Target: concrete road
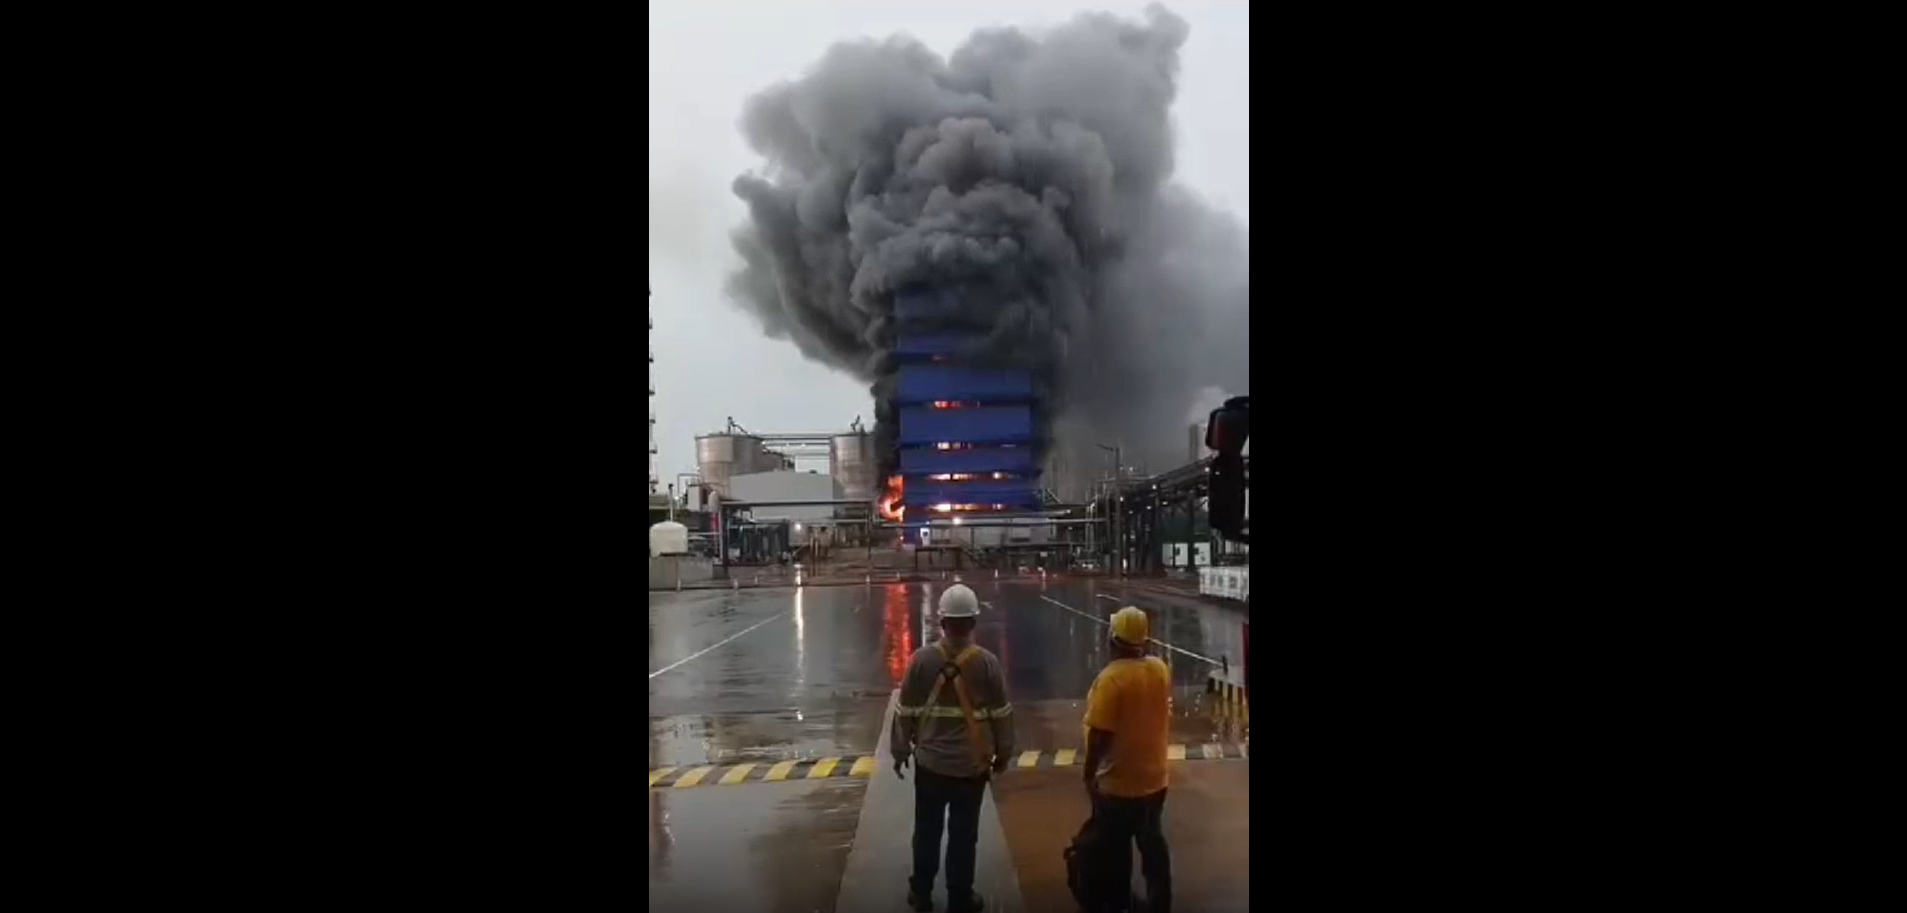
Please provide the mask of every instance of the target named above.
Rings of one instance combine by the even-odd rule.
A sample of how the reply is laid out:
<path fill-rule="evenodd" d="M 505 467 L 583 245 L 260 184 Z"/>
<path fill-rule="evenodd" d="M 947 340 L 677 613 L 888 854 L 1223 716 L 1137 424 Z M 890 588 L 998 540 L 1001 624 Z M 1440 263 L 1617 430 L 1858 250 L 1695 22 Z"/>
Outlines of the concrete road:
<path fill-rule="evenodd" d="M 649 767 L 676 771 L 650 793 L 650 899 L 656 909 L 830 910 L 853 844 L 868 781 L 843 774 L 880 744 L 886 706 L 912 651 L 933 639 L 932 605 L 946 583 L 650 593 L 649 613 Z M 1236 721 L 1213 721 L 1204 692 L 1208 676 L 1239 667 L 1242 615 L 1231 610 L 1130 591 L 1105 581 L 997 579 L 985 573 L 962 575 L 984 602 L 975 640 L 1004 660 L 1014 701 L 1017 749 L 1047 752 L 1041 768 L 1051 766 L 1055 750 L 1080 748 L 1084 694 L 1107 658 L 1105 618 L 1123 604 L 1146 608 L 1176 684 L 1174 742 L 1248 741 Z M 1077 770 L 1015 769 L 995 786 L 994 796 L 1016 867 L 1048 892 L 1057 853 L 1084 817 L 1084 806 L 1060 808 L 1078 788 Z M 1208 900 L 1246 897 L 1240 833 L 1248 800 L 1243 761 L 1190 761 L 1185 795 L 1225 796 L 1199 815 L 1178 814 L 1202 833 L 1228 833 L 1227 839 L 1174 862 L 1224 869 L 1233 856 L 1239 872 Z M 1052 909 L 1045 895 L 1028 894 L 1026 909 Z M 708 767 L 697 789 L 671 785 Z M 892 778 L 883 758 L 858 770 Z M 862 841 L 903 842 L 906 834 L 862 835 Z M 1204 800 L 1182 799 L 1176 771 L 1171 808 Z M 1190 831 L 1172 836 L 1203 845 Z M 764 776 L 801 782 L 761 782 Z M 814 780 L 818 767 L 833 774 Z"/>

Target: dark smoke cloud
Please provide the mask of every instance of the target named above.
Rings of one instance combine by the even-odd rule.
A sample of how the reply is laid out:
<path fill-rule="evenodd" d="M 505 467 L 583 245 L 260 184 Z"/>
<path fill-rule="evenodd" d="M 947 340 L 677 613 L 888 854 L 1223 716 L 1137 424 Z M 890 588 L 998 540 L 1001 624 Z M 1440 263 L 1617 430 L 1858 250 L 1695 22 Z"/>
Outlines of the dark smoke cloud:
<path fill-rule="evenodd" d="M 1169 115 L 1187 25 L 1180 17 L 1154 5 L 1142 24 L 1093 13 L 1041 34 L 995 28 L 976 32 L 946 61 L 908 37 L 837 44 L 802 79 L 770 88 L 748 100 L 740 127 L 768 164 L 765 174 L 739 176 L 733 189 L 749 206 L 750 220 L 734 236 L 744 266 L 730 278 L 729 291 L 774 337 L 791 339 L 805 355 L 870 380 L 878 404 L 893 381 L 891 298 L 900 290 L 930 289 L 949 306 L 944 321 L 985 339 L 973 355 L 987 362 L 1031 368 L 1047 398 L 1040 424 L 1052 452 L 1079 467 L 1094 466 L 1094 441 L 1117 441 L 1155 472 L 1185 460 L 1186 413 L 1210 386 L 1246 393 L 1247 234 L 1242 225 L 1171 183 L 1173 152 Z M 880 414 L 876 434 L 889 441 L 893 416 Z"/>

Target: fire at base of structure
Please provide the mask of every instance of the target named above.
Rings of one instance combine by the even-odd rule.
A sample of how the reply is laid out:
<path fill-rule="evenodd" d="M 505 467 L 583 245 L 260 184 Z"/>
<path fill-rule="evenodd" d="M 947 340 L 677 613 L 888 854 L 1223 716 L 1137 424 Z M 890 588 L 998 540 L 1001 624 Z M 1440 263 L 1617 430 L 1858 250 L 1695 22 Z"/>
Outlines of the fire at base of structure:
<path fill-rule="evenodd" d="M 895 400 L 898 479 L 890 479 L 890 489 L 899 488 L 896 513 L 913 520 L 952 513 L 1030 511 L 1040 509 L 1040 469 L 1034 447 L 1034 387 L 1031 372 L 982 367 L 964 362 L 963 355 L 977 340 L 936 328 L 935 322 L 945 311 L 931 291 L 903 293 L 895 298 L 896 353 L 899 363 Z"/>

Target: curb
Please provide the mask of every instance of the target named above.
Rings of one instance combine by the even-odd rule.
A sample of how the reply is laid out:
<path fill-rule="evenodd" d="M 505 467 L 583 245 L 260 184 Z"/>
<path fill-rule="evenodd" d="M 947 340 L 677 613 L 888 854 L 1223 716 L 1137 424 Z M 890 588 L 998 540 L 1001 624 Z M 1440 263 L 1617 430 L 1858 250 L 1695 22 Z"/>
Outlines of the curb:
<path fill-rule="evenodd" d="M 1135 585 L 1128 581 L 1125 585 L 1134 590 L 1149 596 L 1181 599 L 1194 604 L 1233 611 L 1241 614 L 1250 615 L 1250 609 L 1247 601 L 1180 589 L 1175 587 L 1154 586 L 1143 584 Z"/>
<path fill-rule="evenodd" d="M 749 782 L 769 782 L 871 776 L 878 765 L 873 755 L 793 760 L 771 763 L 743 763 L 728 765 L 690 765 L 662 767 L 651 770 L 648 779 L 650 788 L 685 788 L 709 785 L 733 785 Z"/>
<path fill-rule="evenodd" d="M 728 765 L 687 765 L 656 768 L 649 772 L 649 787 L 653 789 L 674 789 L 707 786 L 838 778 L 867 778 L 884 766 L 873 754 L 784 761 L 773 763 L 744 763 Z M 1167 747 L 1169 761 L 1239 759 L 1249 759 L 1248 743 L 1212 743 L 1200 745 L 1173 744 Z M 1077 749 L 1019 752 L 1008 765 L 1015 769 L 1066 767 L 1083 761 L 1084 752 Z"/>
<path fill-rule="evenodd" d="M 972 580 L 990 580 L 1002 583 L 1023 583 L 1038 582 L 1043 578 L 1036 574 L 1018 574 L 985 578 L 980 572 L 993 569 L 965 569 L 940 573 L 912 572 L 875 579 L 868 573 L 860 580 L 836 576 L 806 578 L 801 586 L 859 586 L 920 583 L 938 583 L 950 580 L 952 575 L 959 574 Z M 701 581 L 674 586 L 649 587 L 649 592 L 791 588 L 797 585 L 790 579 L 775 579 L 748 583 L 743 587 L 740 577 L 722 581 Z M 1169 588 L 1159 588 L 1158 595 L 1176 596 L 1246 612 L 1247 604 L 1238 601 Z M 1102 574 L 1059 572 L 1048 572 L 1046 580 L 1094 580 L 1133 586 L 1133 580 L 1146 580 L 1151 578 L 1118 578 Z"/>

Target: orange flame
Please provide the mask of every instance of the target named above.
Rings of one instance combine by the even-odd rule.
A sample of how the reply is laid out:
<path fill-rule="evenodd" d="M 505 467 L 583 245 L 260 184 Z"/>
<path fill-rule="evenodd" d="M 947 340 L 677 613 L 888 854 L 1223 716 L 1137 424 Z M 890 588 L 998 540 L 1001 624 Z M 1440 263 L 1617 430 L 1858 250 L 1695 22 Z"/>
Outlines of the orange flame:
<path fill-rule="evenodd" d="M 903 476 L 893 475 L 887 481 L 887 487 L 885 493 L 878 503 L 878 509 L 881 517 L 888 520 L 899 522 L 904 522 L 904 506 L 900 504 L 904 490 Z"/>

